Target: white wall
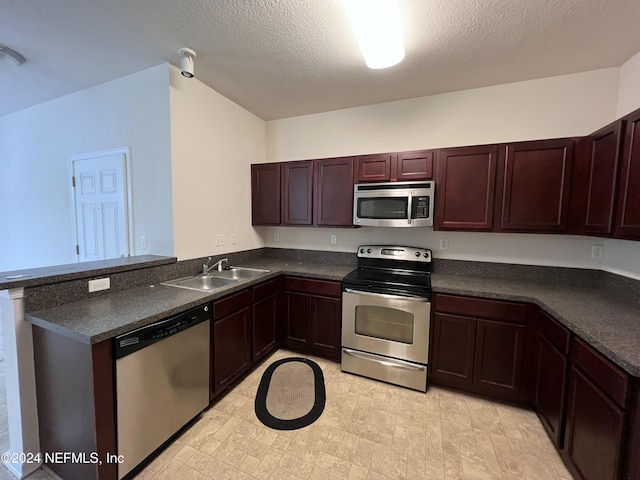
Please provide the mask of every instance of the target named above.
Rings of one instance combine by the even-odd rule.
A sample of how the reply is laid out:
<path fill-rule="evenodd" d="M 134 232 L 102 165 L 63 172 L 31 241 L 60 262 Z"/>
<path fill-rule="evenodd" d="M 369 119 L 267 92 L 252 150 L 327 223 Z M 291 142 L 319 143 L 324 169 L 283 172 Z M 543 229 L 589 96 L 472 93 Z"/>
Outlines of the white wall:
<path fill-rule="evenodd" d="M 265 162 L 265 122 L 195 79 L 185 79 L 176 67 L 171 67 L 170 73 L 171 133 L 171 155 L 172 159 L 174 236 L 175 254 L 180 259 L 185 259 L 262 247 L 264 242 L 251 226 L 251 187 L 250 164 Z M 216 246 L 215 238 L 217 234 L 224 234 L 224 246 Z M 231 243 L 231 233 L 238 237 L 235 245 Z"/>
<path fill-rule="evenodd" d="M 138 241 L 134 254 L 173 254 L 172 227 L 168 65 L 164 64 L 1 117 L 0 118 L 0 271 L 68 263 L 74 263 L 68 163 L 68 155 L 126 146 L 131 147 L 132 159 L 134 235 L 147 235 L 148 249 L 140 250 Z"/>
<path fill-rule="evenodd" d="M 471 90 L 267 122 L 267 161 L 277 161 L 393 151 L 585 135 L 614 120 L 616 116 L 619 69 L 614 68 Z M 354 252 L 359 244 L 392 243 L 432 248 L 436 257 L 525 264 L 599 268 L 603 261 L 591 259 L 591 244 L 604 244 L 607 240 L 584 237 L 553 235 L 435 232 L 430 228 L 398 229 L 379 228 L 341 229 L 288 228 L 257 228 L 267 246 Z M 448 250 L 439 250 L 439 239 L 449 239 Z M 330 245 L 331 233 L 337 234 L 337 245 Z M 277 242 L 273 241 L 276 231 L 281 239 Z"/>
<path fill-rule="evenodd" d="M 620 67 L 620 72 L 619 91 L 617 105 L 617 113 L 616 117 L 621 117 L 634 110 L 640 108 L 640 52 L 639 52 Z"/>

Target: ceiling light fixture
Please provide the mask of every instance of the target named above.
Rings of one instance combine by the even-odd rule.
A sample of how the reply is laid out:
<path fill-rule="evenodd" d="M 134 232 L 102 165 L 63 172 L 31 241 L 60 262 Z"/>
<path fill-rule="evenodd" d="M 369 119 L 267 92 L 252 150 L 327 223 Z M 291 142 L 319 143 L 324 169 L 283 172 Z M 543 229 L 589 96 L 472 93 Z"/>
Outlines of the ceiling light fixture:
<path fill-rule="evenodd" d="M 15 62 L 19 65 L 23 64 L 26 60 L 25 57 L 16 51 L 4 45 L 0 44 L 0 53 L 12 58 Z"/>
<path fill-rule="evenodd" d="M 404 57 L 404 50 L 401 23 L 397 0 L 343 0 L 348 17 L 367 66 L 372 69 L 382 69 L 398 64 Z"/>
<path fill-rule="evenodd" d="M 183 47 L 178 50 L 178 52 L 181 57 L 180 65 L 181 69 L 181 74 L 185 77 L 189 78 L 193 78 L 194 74 L 194 60 L 196 57 L 195 51 L 189 48 Z"/>

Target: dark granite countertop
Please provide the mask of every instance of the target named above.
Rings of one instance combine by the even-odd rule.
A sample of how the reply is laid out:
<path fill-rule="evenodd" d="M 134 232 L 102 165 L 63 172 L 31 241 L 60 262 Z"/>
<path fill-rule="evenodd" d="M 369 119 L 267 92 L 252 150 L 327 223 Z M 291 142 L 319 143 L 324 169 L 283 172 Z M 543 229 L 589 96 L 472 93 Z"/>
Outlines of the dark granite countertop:
<path fill-rule="evenodd" d="M 3 272 L 0 272 L 0 290 L 18 288 L 30 287 L 55 283 L 93 276 L 103 275 L 175 263 L 177 258 L 154 255 L 141 255 L 137 256 L 123 257 L 113 259 L 51 266 Z"/>
<path fill-rule="evenodd" d="M 533 303 L 539 306 L 546 312 L 633 376 L 640 377 L 640 304 L 614 295 L 596 286 L 583 286 L 550 284 L 538 281 L 495 279 L 483 277 L 472 277 L 464 275 L 450 275 L 433 273 L 432 282 L 434 292 L 454 294 Z"/>
<path fill-rule="evenodd" d="M 542 280 L 500 279 L 475 275 L 433 273 L 432 282 L 435 292 L 535 303 L 633 376 L 640 376 L 640 303 L 632 297 L 619 296 L 596 285 L 581 285 L 549 283 Z M 239 282 L 209 293 L 161 285 L 141 287 L 28 313 L 25 318 L 32 324 L 55 331 L 85 343 L 96 343 L 159 320 L 201 304 L 217 299 L 282 274 L 287 274 L 312 278 L 341 281 L 355 266 L 324 263 L 302 262 L 265 257 L 238 266 L 267 269 L 271 272 L 251 280 Z"/>
<path fill-rule="evenodd" d="M 311 278 L 341 281 L 346 274 L 353 270 L 354 266 L 296 262 L 265 258 L 244 266 L 269 270 L 269 272 L 256 278 L 235 283 L 210 293 L 163 285 L 158 285 L 135 288 L 94 298 L 27 313 L 24 318 L 34 325 L 56 332 L 85 343 L 93 344 L 160 320 L 202 304 L 225 296 L 282 274 L 287 274 Z"/>

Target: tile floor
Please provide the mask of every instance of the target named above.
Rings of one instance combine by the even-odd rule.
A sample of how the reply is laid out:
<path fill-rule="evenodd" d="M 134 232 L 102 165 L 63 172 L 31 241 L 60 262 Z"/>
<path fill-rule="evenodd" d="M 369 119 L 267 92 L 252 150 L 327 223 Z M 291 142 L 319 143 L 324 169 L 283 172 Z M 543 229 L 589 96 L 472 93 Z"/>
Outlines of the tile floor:
<path fill-rule="evenodd" d="M 511 480 L 548 480 L 571 479 L 534 412 L 433 387 L 425 394 L 343 373 L 338 364 L 311 357 L 323 368 L 327 394 L 325 410 L 319 420 L 305 428 L 293 431 L 278 431 L 267 428 L 258 421 L 253 410 L 254 397 L 263 371 L 272 362 L 283 357 L 300 356 L 280 349 L 224 398 L 205 412 L 197 422 L 137 476 L 136 480 L 270 479 L 285 480 L 308 479 L 312 480 L 449 479 L 472 480 L 492 479 Z"/>

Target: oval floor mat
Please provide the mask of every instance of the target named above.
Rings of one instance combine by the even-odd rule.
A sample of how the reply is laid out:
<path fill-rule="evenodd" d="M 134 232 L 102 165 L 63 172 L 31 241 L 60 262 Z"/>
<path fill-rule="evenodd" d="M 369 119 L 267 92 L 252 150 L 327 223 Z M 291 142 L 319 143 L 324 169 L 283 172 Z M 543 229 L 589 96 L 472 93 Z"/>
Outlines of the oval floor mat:
<path fill-rule="evenodd" d="M 304 427 L 312 423 L 319 418 L 324 409 L 326 398 L 323 373 L 320 367 L 314 362 L 305 358 L 294 357 L 279 360 L 270 365 L 263 374 L 255 399 L 255 413 L 259 420 L 268 427 L 279 430 L 292 430 Z"/>

